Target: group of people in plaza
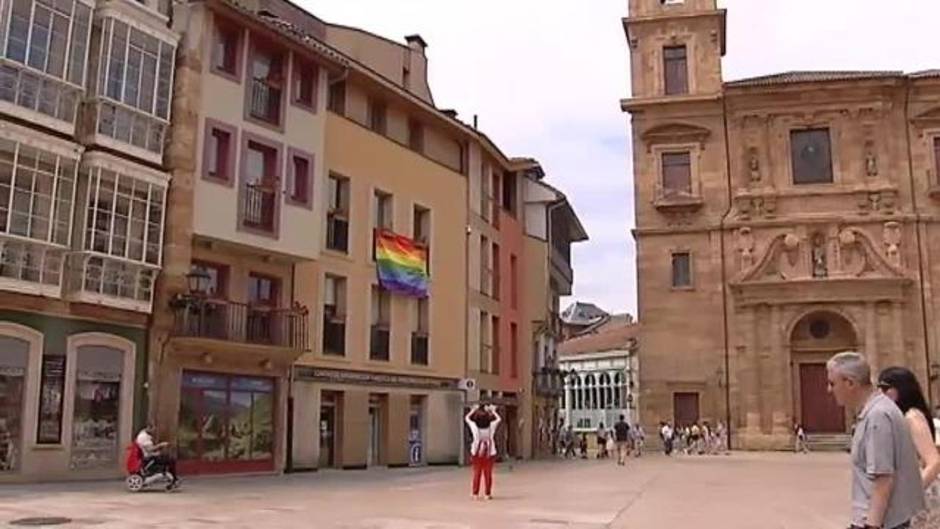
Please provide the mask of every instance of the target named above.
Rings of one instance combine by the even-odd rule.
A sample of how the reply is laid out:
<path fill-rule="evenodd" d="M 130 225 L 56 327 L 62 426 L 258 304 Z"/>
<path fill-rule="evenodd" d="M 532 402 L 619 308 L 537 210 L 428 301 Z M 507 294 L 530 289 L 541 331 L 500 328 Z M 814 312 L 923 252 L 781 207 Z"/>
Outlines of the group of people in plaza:
<path fill-rule="evenodd" d="M 640 457 L 645 443 L 645 433 L 641 425 L 637 424 L 632 426 L 627 422 L 624 415 L 620 415 L 618 420 L 611 428 L 607 428 L 603 422 L 599 423 L 598 427 L 594 433 L 594 439 L 596 444 L 595 457 L 599 459 L 608 459 L 616 452 L 618 465 L 624 465 L 628 457 Z M 560 445 L 559 452 L 564 458 L 574 458 L 589 459 L 589 441 L 588 432 L 576 433 L 570 423 L 562 430 L 559 441 Z"/>
<path fill-rule="evenodd" d="M 924 529 L 940 527 L 940 458 L 935 427 L 921 386 L 913 372 L 903 367 L 890 367 L 881 371 L 873 384 L 870 366 L 865 357 L 855 352 L 845 352 L 834 355 L 827 363 L 828 390 L 840 405 L 854 411 L 856 419 L 853 429 L 851 451 L 852 478 L 851 497 L 851 529 Z"/>
<path fill-rule="evenodd" d="M 686 455 L 715 455 L 728 453 L 727 437 L 727 431 L 721 420 L 713 427 L 706 421 L 700 424 L 696 422 L 690 425 L 676 426 L 666 422 L 659 422 L 659 433 L 665 455 L 669 456 L 674 453 Z"/>

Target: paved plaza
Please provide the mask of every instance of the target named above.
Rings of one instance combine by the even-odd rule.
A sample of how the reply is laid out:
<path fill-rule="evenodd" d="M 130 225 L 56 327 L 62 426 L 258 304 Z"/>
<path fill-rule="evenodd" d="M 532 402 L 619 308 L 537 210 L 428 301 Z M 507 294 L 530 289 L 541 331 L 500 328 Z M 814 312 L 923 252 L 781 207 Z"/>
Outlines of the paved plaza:
<path fill-rule="evenodd" d="M 447 468 L 323 472 L 275 477 L 189 479 L 179 493 L 154 492 L 133 494 L 124 492 L 119 481 L 41 485 L 0 485 L 0 528 L 22 517 L 57 516 L 72 518 L 72 523 L 58 527 L 132 528 L 187 528 L 444 529 L 510 528 L 526 529 L 667 528 L 694 527 L 698 529 L 840 529 L 845 527 L 849 478 L 846 454 L 814 454 L 803 456 L 785 453 L 765 454 L 743 453 L 730 456 L 665 458 L 659 455 L 645 456 L 623 468 L 606 461 L 548 461 L 499 466 L 494 499 L 488 502 L 469 500 L 469 469 Z"/>

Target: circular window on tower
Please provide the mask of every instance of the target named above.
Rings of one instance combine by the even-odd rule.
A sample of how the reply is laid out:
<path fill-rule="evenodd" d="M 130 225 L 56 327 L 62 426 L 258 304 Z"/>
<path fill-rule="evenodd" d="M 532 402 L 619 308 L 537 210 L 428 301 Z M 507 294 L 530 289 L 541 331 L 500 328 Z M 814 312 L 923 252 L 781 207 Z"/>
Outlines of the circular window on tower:
<path fill-rule="evenodd" d="M 823 339 L 829 336 L 831 329 L 828 321 L 821 319 L 817 319 L 810 322 L 809 331 L 811 336 L 816 339 Z"/>

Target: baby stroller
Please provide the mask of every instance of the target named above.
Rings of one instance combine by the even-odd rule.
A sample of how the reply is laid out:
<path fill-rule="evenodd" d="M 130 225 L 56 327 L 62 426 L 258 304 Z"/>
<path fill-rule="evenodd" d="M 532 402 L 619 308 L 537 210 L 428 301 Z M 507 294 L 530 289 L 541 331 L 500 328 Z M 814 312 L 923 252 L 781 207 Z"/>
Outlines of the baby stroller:
<path fill-rule="evenodd" d="M 174 490 L 179 486 L 179 482 L 173 480 L 173 476 L 165 466 L 152 459 L 146 461 L 143 450 L 133 441 L 126 449 L 126 466 L 127 476 L 125 481 L 127 488 L 130 492 L 139 492 L 151 486 L 163 485 L 166 491 Z"/>

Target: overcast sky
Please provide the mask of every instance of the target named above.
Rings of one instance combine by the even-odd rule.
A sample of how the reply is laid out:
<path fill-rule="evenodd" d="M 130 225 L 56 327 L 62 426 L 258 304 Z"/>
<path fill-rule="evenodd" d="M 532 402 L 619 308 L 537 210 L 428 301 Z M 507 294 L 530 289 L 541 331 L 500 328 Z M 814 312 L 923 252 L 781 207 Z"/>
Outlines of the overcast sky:
<path fill-rule="evenodd" d="M 561 188 L 570 198 L 592 240 L 574 247 L 575 299 L 594 302 L 609 311 L 636 312 L 634 246 L 629 230 L 634 226 L 632 180 L 627 117 L 620 112 L 619 99 L 629 94 L 629 57 L 620 19 L 627 14 L 627 0 L 476 0 L 470 3 L 453 0 L 297 0 L 301 5 L 328 22 L 359 27 L 402 43 L 404 35 L 419 33 L 429 43 L 430 85 L 439 108 L 455 108 L 466 123 L 477 113 L 481 127 L 509 156 L 531 156 L 541 160 L 549 182 Z M 728 49 L 722 65 L 726 80 L 798 69 L 883 69 L 912 71 L 940 67 L 940 0 L 718 0 L 728 11 Z"/>

